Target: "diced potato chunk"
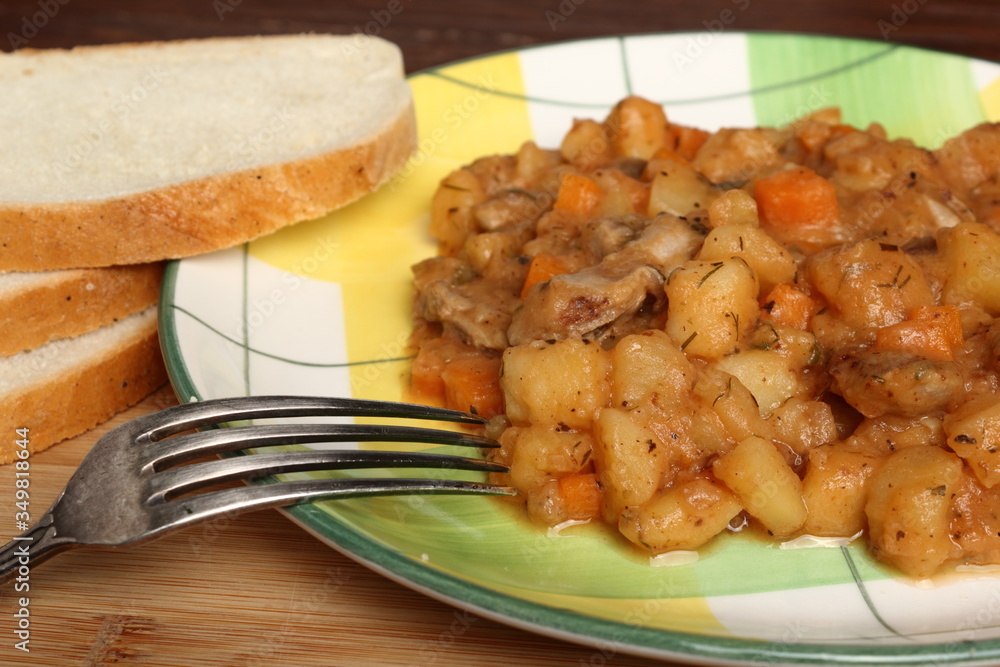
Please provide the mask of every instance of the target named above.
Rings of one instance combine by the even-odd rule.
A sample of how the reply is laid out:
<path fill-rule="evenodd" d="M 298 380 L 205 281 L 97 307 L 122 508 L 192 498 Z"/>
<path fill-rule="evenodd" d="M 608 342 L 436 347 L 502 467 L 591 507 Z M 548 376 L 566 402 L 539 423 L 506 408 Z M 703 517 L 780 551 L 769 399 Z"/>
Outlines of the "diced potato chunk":
<path fill-rule="evenodd" d="M 719 416 L 708 403 L 692 400 L 681 406 L 664 408 L 658 405 L 655 398 L 651 403 L 650 417 L 646 423 L 647 427 L 657 435 L 660 441 L 668 445 L 678 468 L 702 468 L 707 458 L 729 451 L 737 443 Z"/>
<path fill-rule="evenodd" d="M 439 240 L 442 254 L 454 255 L 464 246 L 467 236 L 477 230 L 473 207 L 487 200 L 484 188 L 474 173 L 466 167 L 450 173 L 442 182 L 440 187 L 436 190 L 431 203 L 430 233 Z"/>
<path fill-rule="evenodd" d="M 717 194 L 717 190 L 689 165 L 673 160 L 665 159 L 652 162 L 648 171 L 654 174 L 652 180 L 647 215 L 652 218 L 663 212 L 679 216 L 686 216 L 694 210 L 707 210 Z"/>
<path fill-rule="evenodd" d="M 959 305 L 975 303 L 994 316 L 1000 315 L 1000 236 L 984 224 L 975 222 L 965 222 L 943 232 L 938 239 L 939 247 L 947 263 L 948 275 L 944 288 L 943 299 L 945 303 Z"/>
<path fill-rule="evenodd" d="M 877 557 L 894 565 L 907 574 L 917 577 L 928 576 L 955 555 L 949 528 L 952 500 L 962 479 L 962 462 L 956 455 L 938 447 L 918 446 L 893 453 L 871 478 L 866 509 L 871 543 Z"/>
<path fill-rule="evenodd" d="M 763 350 L 772 350 L 787 357 L 794 368 L 803 368 L 809 365 L 819 363 L 822 359 L 815 335 L 813 333 L 784 325 L 767 322 L 758 327 L 747 342 L 748 345 Z"/>
<path fill-rule="evenodd" d="M 788 357 L 774 350 L 749 349 L 736 354 L 724 357 L 715 362 L 715 367 L 737 378 L 752 394 L 759 408 L 761 417 L 768 418 L 774 410 L 797 393 L 799 386 L 796 373 L 792 367 Z"/>
<path fill-rule="evenodd" d="M 711 202 L 709 209 L 709 225 L 713 228 L 731 225 L 758 227 L 759 223 L 758 213 L 756 200 L 745 190 L 737 189 L 726 190 Z"/>
<path fill-rule="evenodd" d="M 816 447 L 809 452 L 809 463 L 803 482 L 803 495 L 808 511 L 807 520 L 802 529 L 804 533 L 818 536 L 851 537 L 866 527 L 865 505 L 867 498 L 867 482 L 884 458 L 839 445 Z"/>
<path fill-rule="evenodd" d="M 588 428 L 596 411 L 607 403 L 610 393 L 608 377 L 610 366 L 608 354 L 600 346 L 576 339 L 555 342 L 537 341 L 507 349 L 503 355 L 501 386 L 504 393 L 507 416 L 516 425 L 532 424 L 575 429 Z"/>
<path fill-rule="evenodd" d="M 844 441 L 853 449 L 866 452 L 878 456 L 887 456 L 895 451 L 918 446 L 944 447 L 946 439 L 941 420 L 936 418 L 927 416 L 917 417 L 906 417 L 898 415 L 885 415 L 878 418 L 864 419 Z"/>
<path fill-rule="evenodd" d="M 747 332 L 753 328 L 759 315 L 757 278 L 753 270 L 742 259 L 732 258 L 715 262 L 693 260 L 686 263 L 671 274 L 667 282 L 668 314 L 666 329 L 674 343 L 690 355 L 716 359 L 734 351 Z"/>
<path fill-rule="evenodd" d="M 519 491 L 529 517 L 534 521 L 546 525 L 556 525 L 570 518 L 560 493 L 559 480 L 562 476 L 574 474 L 587 467 L 592 451 L 592 437 L 587 433 L 564 432 L 536 426 L 524 427 L 512 427 L 505 429 L 499 440 L 501 447 L 496 459 L 510 465 L 509 477 L 504 480 Z"/>
<path fill-rule="evenodd" d="M 888 326 L 905 320 L 917 306 L 934 304 L 931 289 L 919 265 L 910 257 L 901 251 L 883 248 L 877 240 L 870 239 L 848 247 L 826 251 L 812 257 L 807 264 L 809 278 L 846 322 L 856 328 Z"/>
<path fill-rule="evenodd" d="M 505 430 L 501 437 L 501 446 L 513 453 L 510 460 L 510 481 L 513 486 L 524 493 L 530 493 L 552 478 L 580 471 L 588 462 L 592 454 L 593 440 L 589 433 L 562 432 L 538 426 L 512 427 Z"/>
<path fill-rule="evenodd" d="M 615 155 L 649 160 L 657 150 L 666 145 L 669 137 L 667 119 L 663 108 L 659 105 L 641 98 L 633 96 L 624 99 L 615 106 L 604 122 L 605 135 L 609 138 Z"/>
<path fill-rule="evenodd" d="M 638 417 L 637 411 L 628 412 L 613 408 L 600 410 L 595 423 L 595 441 L 594 446 L 595 464 L 602 486 L 605 490 L 605 518 L 616 523 L 622 511 L 628 506 L 642 505 L 650 499 L 659 487 L 669 467 L 670 460 L 669 453 L 653 432 L 632 417 Z"/>
<path fill-rule="evenodd" d="M 612 147 L 605 134 L 603 125 L 591 119 L 579 119 L 574 121 L 572 127 L 564 138 L 559 151 L 563 157 L 577 168 L 586 171 L 591 171 L 610 162 L 613 158 Z"/>
<path fill-rule="evenodd" d="M 531 180 L 542 177 L 546 171 L 555 167 L 559 162 L 559 153 L 555 151 L 542 149 L 534 141 L 526 141 L 520 148 L 516 157 L 516 169 L 518 177 L 527 180 Z"/>
<path fill-rule="evenodd" d="M 775 409 L 767 421 L 773 429 L 775 438 L 788 445 L 799 455 L 804 455 L 816 447 L 831 443 L 838 439 L 837 424 L 830 404 L 820 400 L 810 400 L 794 397 Z"/>
<path fill-rule="evenodd" d="M 1000 482 L 1000 398 L 992 395 L 965 405 L 945 418 L 944 425 L 948 446 L 966 462 L 974 474 L 985 487 L 992 488 Z"/>
<path fill-rule="evenodd" d="M 753 435 L 739 443 L 733 450 L 716 460 L 713 466 L 714 473 L 736 496 L 750 515 L 757 520 L 772 534 L 780 537 L 792 535 L 799 530 L 806 521 L 807 511 L 802 496 L 802 482 L 788 465 L 773 443 Z"/>
<path fill-rule="evenodd" d="M 713 229 L 706 238 L 697 258 L 706 261 L 715 261 L 737 257 L 743 259 L 756 273 L 762 293 L 767 293 L 777 284 L 790 283 L 794 280 L 797 269 L 796 263 L 790 252 L 757 226 L 730 224 Z"/>
<path fill-rule="evenodd" d="M 635 407 L 647 401 L 653 394 L 657 394 L 657 403 L 661 406 L 677 405 L 689 393 L 694 381 L 695 370 L 687 358 L 663 331 L 650 330 L 623 338 L 611 351 L 613 369 L 612 380 L 612 405 L 618 407 Z"/>
<path fill-rule="evenodd" d="M 772 431 L 769 423 L 761 416 L 759 407 L 752 393 L 737 378 L 714 367 L 710 367 L 698 377 L 694 390 L 708 408 L 717 415 L 731 438 L 738 442 L 755 435 L 771 438 Z"/>
<path fill-rule="evenodd" d="M 617 168 L 605 168 L 593 173 L 593 177 L 604 192 L 601 211 L 605 216 L 621 216 L 644 212 L 647 207 L 649 195 L 649 185 L 627 175 Z"/>
<path fill-rule="evenodd" d="M 1000 487 L 986 489 L 977 481 L 975 477 L 966 471 L 952 505 L 952 518 L 950 528 L 953 540 L 963 549 L 963 561 L 980 564 L 994 564 L 1000 561 Z"/>
<path fill-rule="evenodd" d="M 618 527 L 626 538 L 655 552 L 695 549 L 705 544 L 725 529 L 729 523 L 742 509 L 739 500 L 723 486 L 702 478 L 698 478 L 658 492 L 653 499 L 640 508 L 630 508 L 623 514 Z"/>

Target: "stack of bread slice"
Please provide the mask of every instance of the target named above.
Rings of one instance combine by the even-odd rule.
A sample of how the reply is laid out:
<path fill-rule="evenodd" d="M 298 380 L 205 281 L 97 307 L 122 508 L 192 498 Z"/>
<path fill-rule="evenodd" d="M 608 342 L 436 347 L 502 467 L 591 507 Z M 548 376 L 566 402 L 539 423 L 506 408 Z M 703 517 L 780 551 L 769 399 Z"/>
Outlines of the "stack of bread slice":
<path fill-rule="evenodd" d="M 148 263 L 130 266 L 0 274 L 0 400 L 3 404 L 0 430 L 9 437 L 0 442 L 0 462 L 9 462 L 17 455 L 16 440 L 27 440 L 34 452 L 91 428 L 119 411 L 135 403 L 167 381 L 157 342 L 156 306 L 163 263 Z"/>
<path fill-rule="evenodd" d="M 414 112 L 398 48 L 382 39 L 355 34 L 251 37 L 22 51 L 0 55 L 0 301 L 0 435 L 0 464 L 16 458 L 16 430 L 27 429 L 32 452 L 92 428 L 168 381 L 158 347 L 156 305 L 164 262 L 237 245 L 300 221 L 317 218 L 376 189 L 402 167 L 416 146 Z"/>

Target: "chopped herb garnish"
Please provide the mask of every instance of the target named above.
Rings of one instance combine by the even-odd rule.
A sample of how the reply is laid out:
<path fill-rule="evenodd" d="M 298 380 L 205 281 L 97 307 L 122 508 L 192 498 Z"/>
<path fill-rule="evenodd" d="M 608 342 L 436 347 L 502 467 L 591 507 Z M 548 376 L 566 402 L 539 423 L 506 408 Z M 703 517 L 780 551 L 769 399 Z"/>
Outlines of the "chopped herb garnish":
<path fill-rule="evenodd" d="M 738 340 L 740 336 L 740 319 L 738 314 L 730 311 L 724 315 L 733 319 L 735 328 L 735 335 Z"/>
<path fill-rule="evenodd" d="M 699 288 L 716 272 L 722 268 L 723 264 L 722 262 L 712 263 L 713 268 L 705 274 L 697 284 L 697 288 Z"/>

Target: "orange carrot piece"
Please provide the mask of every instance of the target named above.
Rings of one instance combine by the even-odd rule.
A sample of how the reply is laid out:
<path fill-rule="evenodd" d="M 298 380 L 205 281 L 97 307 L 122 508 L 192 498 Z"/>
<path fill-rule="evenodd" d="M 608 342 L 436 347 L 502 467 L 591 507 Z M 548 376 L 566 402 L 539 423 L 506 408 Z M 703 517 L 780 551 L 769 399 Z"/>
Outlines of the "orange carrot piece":
<path fill-rule="evenodd" d="M 554 208 L 584 217 L 590 217 L 596 213 L 600 206 L 604 192 L 599 185 L 591 179 L 581 175 L 570 173 L 562 178 Z"/>
<path fill-rule="evenodd" d="M 775 286 L 764 299 L 762 318 L 765 321 L 802 330 L 808 330 L 811 319 L 820 309 L 820 304 L 811 297 L 793 286 L 783 283 Z"/>
<path fill-rule="evenodd" d="M 444 404 L 445 396 L 445 385 L 441 376 L 445 366 L 445 359 L 441 352 L 440 338 L 422 345 L 411 366 L 411 387 L 419 401 L 439 405 Z"/>
<path fill-rule="evenodd" d="M 558 479 L 559 494 L 562 499 L 569 519 L 574 520 L 585 520 L 600 517 L 601 507 L 601 494 L 596 473 L 573 473 Z"/>
<path fill-rule="evenodd" d="M 961 347 L 964 343 L 961 316 L 958 308 L 952 305 L 936 306 L 923 305 L 915 308 L 910 316 L 910 320 L 934 321 L 942 330 L 951 347 Z"/>
<path fill-rule="evenodd" d="M 698 151 L 709 137 L 710 133 L 701 129 L 680 125 L 670 124 L 669 129 L 675 140 L 675 152 L 689 161 L 693 160 Z"/>
<path fill-rule="evenodd" d="M 454 409 L 474 413 L 488 419 L 502 413 L 504 408 L 502 393 L 500 386 L 500 358 L 475 355 L 469 355 L 454 359 L 447 364 L 441 374 L 445 389 L 445 406 Z"/>
<path fill-rule="evenodd" d="M 758 213 L 762 227 L 780 241 L 805 244 L 824 244 L 831 239 L 831 232 L 840 222 L 840 211 L 835 189 L 828 180 L 806 167 L 798 167 L 782 171 L 757 181 L 754 187 L 754 196 L 758 205 Z"/>
<path fill-rule="evenodd" d="M 570 270 L 566 264 L 560 257 L 544 253 L 539 253 L 533 257 L 529 266 L 526 278 L 520 295 L 522 299 L 526 296 L 531 287 L 536 284 L 544 282 L 557 275 L 564 274 Z"/>
<path fill-rule="evenodd" d="M 644 179 L 651 180 L 653 175 L 658 171 L 649 167 L 654 161 L 667 160 L 674 161 L 685 166 L 691 166 L 690 161 L 681 155 L 673 149 L 665 147 L 661 147 L 656 151 L 648 162 L 643 174 Z"/>
<path fill-rule="evenodd" d="M 952 347 L 946 330 L 934 320 L 907 320 L 893 325 L 880 328 L 876 333 L 874 350 L 878 352 L 891 351 L 898 351 L 907 352 L 928 359 L 936 361 L 949 361 L 953 359 Z"/>

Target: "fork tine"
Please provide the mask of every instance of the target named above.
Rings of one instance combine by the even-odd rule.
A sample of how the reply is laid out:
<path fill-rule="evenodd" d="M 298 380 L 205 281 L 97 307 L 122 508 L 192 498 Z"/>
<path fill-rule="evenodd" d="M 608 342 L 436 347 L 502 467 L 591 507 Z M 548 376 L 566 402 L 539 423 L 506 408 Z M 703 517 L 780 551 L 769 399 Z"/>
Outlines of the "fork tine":
<path fill-rule="evenodd" d="M 488 448 L 499 447 L 496 441 L 483 436 L 459 432 L 415 427 L 366 424 L 272 424 L 209 430 L 182 435 L 149 445 L 149 465 L 158 470 L 205 455 L 222 453 L 258 447 L 309 443 L 370 441 L 423 443 Z"/>
<path fill-rule="evenodd" d="M 198 463 L 161 472 L 150 478 L 150 503 L 164 502 L 179 494 L 216 483 L 236 479 L 249 480 L 273 474 L 299 471 L 415 467 L 493 472 L 507 472 L 507 466 L 478 459 L 449 455 L 418 452 L 394 452 L 363 450 L 337 450 L 333 451 L 299 451 L 252 455 Z"/>
<path fill-rule="evenodd" d="M 462 480 L 389 478 L 383 479 L 349 478 L 282 482 L 220 490 L 177 500 L 155 506 L 153 526 L 168 526 L 164 530 L 187 526 L 221 515 L 232 515 L 254 510 L 283 507 L 325 500 L 376 495 L 392 495 L 422 493 L 470 495 L 516 495 L 516 490 L 510 487 Z M 148 532 L 148 538 L 158 534 L 161 528 Z"/>
<path fill-rule="evenodd" d="M 403 403 L 332 397 L 268 396 L 248 396 L 217 399 L 204 402 L 191 402 L 169 408 L 161 412 L 153 427 L 149 429 L 149 439 L 158 440 L 180 432 L 213 424 L 254 419 L 290 417 L 353 416 L 403 418 L 433 420 L 474 424 L 484 424 L 486 420 L 478 416 L 442 408 Z M 169 418 L 168 423 L 161 423 L 165 416 Z"/>

